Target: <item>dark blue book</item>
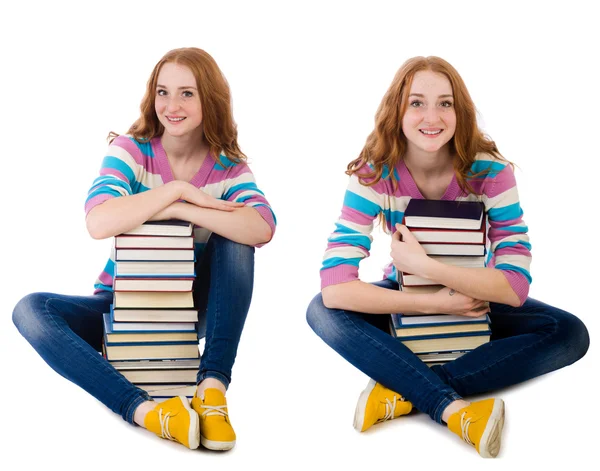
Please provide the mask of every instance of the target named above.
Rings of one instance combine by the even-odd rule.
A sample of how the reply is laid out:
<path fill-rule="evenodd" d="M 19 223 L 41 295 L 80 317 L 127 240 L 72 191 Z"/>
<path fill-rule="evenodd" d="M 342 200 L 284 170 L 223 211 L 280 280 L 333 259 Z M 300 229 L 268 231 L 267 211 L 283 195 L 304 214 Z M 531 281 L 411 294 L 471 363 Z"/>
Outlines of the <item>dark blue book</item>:
<path fill-rule="evenodd" d="M 455 315 L 438 314 L 432 315 L 416 315 L 404 316 L 401 314 L 392 314 L 392 326 L 395 336 L 402 339 L 413 337 L 426 336 L 438 336 L 450 334 L 458 335 L 462 333 L 475 333 L 488 332 L 491 321 L 487 313 L 479 317 L 470 317 Z"/>
<path fill-rule="evenodd" d="M 484 206 L 482 202 L 466 201 L 430 200 L 412 198 L 409 202 L 404 213 L 404 223 L 407 227 L 453 229 L 476 230 L 481 229 L 484 219 Z"/>
<path fill-rule="evenodd" d="M 114 329 L 110 317 L 110 313 L 104 313 L 103 316 L 105 340 L 106 344 L 151 343 L 189 342 L 198 342 L 197 332 L 192 323 L 192 329 L 182 330 L 164 330 L 160 331 L 156 330 L 119 331 Z"/>

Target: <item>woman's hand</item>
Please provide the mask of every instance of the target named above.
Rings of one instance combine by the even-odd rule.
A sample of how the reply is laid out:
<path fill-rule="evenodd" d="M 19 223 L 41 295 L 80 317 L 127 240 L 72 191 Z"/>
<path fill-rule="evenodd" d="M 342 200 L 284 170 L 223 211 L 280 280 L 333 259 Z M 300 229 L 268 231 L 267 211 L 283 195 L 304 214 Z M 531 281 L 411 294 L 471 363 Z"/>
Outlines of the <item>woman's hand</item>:
<path fill-rule="evenodd" d="M 444 288 L 434 294 L 430 295 L 438 313 L 459 315 L 469 317 L 478 317 L 489 311 L 489 303 L 469 297 L 452 289 Z"/>
<path fill-rule="evenodd" d="M 427 255 L 419 243 L 406 226 L 400 224 L 396 224 L 397 231 L 392 235 L 391 250 L 391 255 L 394 265 L 398 271 L 419 275 L 421 274 L 420 269 L 431 260 Z"/>
<path fill-rule="evenodd" d="M 208 208 L 223 211 L 232 211 L 238 208 L 245 207 L 244 203 L 224 201 L 213 197 L 189 183 L 182 181 L 173 181 L 172 184 L 177 186 L 179 197 L 179 199 L 203 208 Z"/>

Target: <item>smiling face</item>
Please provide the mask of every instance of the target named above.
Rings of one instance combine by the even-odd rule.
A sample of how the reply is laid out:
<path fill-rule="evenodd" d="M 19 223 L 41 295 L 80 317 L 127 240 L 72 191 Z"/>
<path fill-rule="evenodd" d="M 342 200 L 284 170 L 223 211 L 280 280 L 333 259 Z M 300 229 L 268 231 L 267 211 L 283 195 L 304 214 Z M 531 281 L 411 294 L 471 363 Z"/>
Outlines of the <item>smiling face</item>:
<path fill-rule="evenodd" d="M 155 111 L 160 122 L 164 127 L 167 134 L 174 137 L 181 137 L 202 131 L 202 108 L 195 78 L 191 70 L 183 65 L 167 61 L 162 67 L 158 75 L 155 100 Z"/>
<path fill-rule="evenodd" d="M 452 87 L 450 82 L 444 75 L 427 70 L 417 72 L 414 76 L 409 94 L 407 107 L 402 120 L 402 130 L 407 140 L 407 153 L 421 152 L 430 153 L 436 153 L 442 150 L 447 150 L 448 144 L 454 135 L 456 128 L 456 117 Z"/>

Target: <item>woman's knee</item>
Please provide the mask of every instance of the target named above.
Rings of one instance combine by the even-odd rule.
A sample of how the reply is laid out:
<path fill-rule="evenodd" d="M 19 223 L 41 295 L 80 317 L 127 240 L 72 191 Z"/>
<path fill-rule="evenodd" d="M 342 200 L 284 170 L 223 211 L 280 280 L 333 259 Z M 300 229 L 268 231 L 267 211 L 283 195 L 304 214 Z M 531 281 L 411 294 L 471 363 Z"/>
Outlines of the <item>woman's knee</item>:
<path fill-rule="evenodd" d="M 233 241 L 217 234 L 213 233 L 209 240 L 207 249 L 213 254 L 212 259 L 214 261 L 216 256 L 217 262 L 229 266 L 234 267 L 237 272 L 244 276 L 250 275 L 254 268 L 254 256 L 255 248 L 250 246 Z"/>
<path fill-rule="evenodd" d="M 335 320 L 330 309 L 325 306 L 323 302 L 321 293 L 318 293 L 310 303 L 307 309 L 306 316 L 307 322 L 312 329 L 318 336 L 327 341 L 326 339 L 333 336 Z"/>
<path fill-rule="evenodd" d="M 39 321 L 40 314 L 45 307 L 48 297 L 48 293 L 33 293 L 25 296 L 17 303 L 13 311 L 12 318 L 13 322 L 21 334 L 29 341 L 33 341 L 42 334 L 41 324 Z"/>
<path fill-rule="evenodd" d="M 571 314 L 565 313 L 566 315 L 561 320 L 559 324 L 559 330 L 563 339 L 565 359 L 567 365 L 575 362 L 582 358 L 587 352 L 589 347 L 590 341 L 588 329 L 582 321 L 577 317 Z"/>

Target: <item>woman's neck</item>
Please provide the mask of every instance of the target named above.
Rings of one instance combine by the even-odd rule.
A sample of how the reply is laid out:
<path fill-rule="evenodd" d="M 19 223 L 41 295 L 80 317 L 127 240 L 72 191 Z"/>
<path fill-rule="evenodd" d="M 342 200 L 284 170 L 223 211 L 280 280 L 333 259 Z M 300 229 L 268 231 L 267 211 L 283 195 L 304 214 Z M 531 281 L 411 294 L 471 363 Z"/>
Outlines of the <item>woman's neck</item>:
<path fill-rule="evenodd" d="M 183 136 L 172 136 L 164 132 L 161 138 L 161 143 L 166 153 L 169 158 L 178 161 L 190 161 L 205 157 L 209 150 L 209 145 L 205 142 L 202 130 L 198 132 Z"/>
<path fill-rule="evenodd" d="M 432 153 L 416 151 L 408 151 L 403 158 L 404 163 L 414 177 L 417 176 L 421 178 L 434 178 L 441 177 L 449 173 L 453 173 L 454 169 L 453 164 L 453 158 L 446 147 L 436 153 Z"/>

